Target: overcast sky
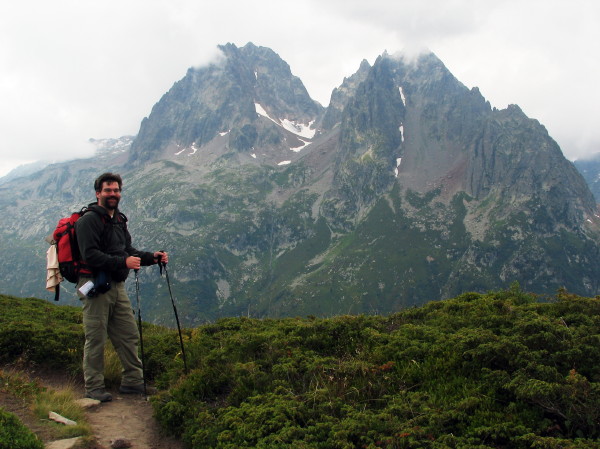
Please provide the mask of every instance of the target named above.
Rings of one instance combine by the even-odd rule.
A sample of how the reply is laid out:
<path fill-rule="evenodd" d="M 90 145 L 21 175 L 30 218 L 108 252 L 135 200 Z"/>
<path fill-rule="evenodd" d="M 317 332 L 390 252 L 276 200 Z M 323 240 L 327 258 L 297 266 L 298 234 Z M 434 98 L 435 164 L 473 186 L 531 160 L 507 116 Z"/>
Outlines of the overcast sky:
<path fill-rule="evenodd" d="M 308 0 L 223 0 L 208 2 L 196 0 L 7 0 L 0 3 L 0 177 L 16 166 L 36 160 L 91 156 L 93 149 L 87 139 L 135 135 L 153 106 L 190 67 L 204 65 L 214 58 L 217 45 L 231 42 L 241 47 L 248 42 L 273 49 L 302 80 L 312 98 L 327 106 L 331 91 L 357 70 L 363 58 L 372 63 L 384 51 L 391 53 L 423 46 L 434 52 L 463 84 L 470 88 L 476 86 L 493 107 L 502 108 L 517 103 L 529 117 L 540 120 L 571 161 L 600 151 L 599 107 L 600 103 L 600 2 L 596 0 Z"/>

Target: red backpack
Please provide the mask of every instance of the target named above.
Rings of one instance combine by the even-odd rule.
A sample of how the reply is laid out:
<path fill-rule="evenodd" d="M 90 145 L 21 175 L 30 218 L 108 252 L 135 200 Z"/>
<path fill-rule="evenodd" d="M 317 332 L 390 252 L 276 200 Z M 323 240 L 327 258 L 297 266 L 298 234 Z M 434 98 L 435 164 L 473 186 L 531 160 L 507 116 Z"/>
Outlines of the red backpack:
<path fill-rule="evenodd" d="M 52 235 L 54 242 L 56 242 L 59 266 L 60 272 L 63 278 L 72 283 L 77 283 L 80 274 L 91 274 L 91 270 L 82 262 L 75 232 L 75 222 L 89 210 L 84 206 L 81 210 L 59 220 L 58 224 Z"/>
<path fill-rule="evenodd" d="M 100 212 L 84 207 L 80 211 L 70 214 L 72 215 L 60 219 L 53 233 L 49 238 L 51 245 L 55 246 L 58 263 L 58 267 L 62 278 L 72 283 L 77 283 L 80 274 L 93 275 L 92 271 L 82 260 L 77 240 L 75 229 L 75 224 L 79 218 L 89 211 Z M 60 285 L 61 278 L 54 284 L 55 297 L 55 301 L 59 301 Z M 120 212 L 118 218 L 119 223 L 126 227 L 127 218 Z M 104 235 L 110 226 L 105 221 Z"/>

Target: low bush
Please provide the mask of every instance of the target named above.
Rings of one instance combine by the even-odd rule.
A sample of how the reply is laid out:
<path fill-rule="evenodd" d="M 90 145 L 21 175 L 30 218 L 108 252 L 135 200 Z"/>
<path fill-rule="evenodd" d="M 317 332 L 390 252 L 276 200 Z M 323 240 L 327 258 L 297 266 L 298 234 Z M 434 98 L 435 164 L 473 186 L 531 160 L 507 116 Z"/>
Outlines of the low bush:
<path fill-rule="evenodd" d="M 600 448 L 600 298 L 582 298 L 563 291 L 541 302 L 515 285 L 508 290 L 484 294 L 466 293 L 454 299 L 433 302 L 388 316 L 341 316 L 325 319 L 305 318 L 268 319 L 230 318 L 183 332 L 190 374 L 184 375 L 177 332 L 144 323 L 147 376 L 156 380 L 162 392 L 152 398 L 156 417 L 165 431 L 182 438 L 188 448 L 347 448 L 517 448 Z M 0 314 L 0 345 L 19 349 L 1 355 L 6 359 L 44 360 L 37 347 L 42 334 L 49 343 L 49 354 L 62 364 L 80 363 L 80 354 L 58 348 L 83 336 L 77 310 L 0 296 L 0 308 L 3 300 L 23 309 L 10 319 Z M 36 328 L 12 338 L 4 324 L 16 329 Z M 41 316 L 56 317 L 53 326 L 46 326 Z M 27 308 L 41 306 L 43 313 Z"/>
<path fill-rule="evenodd" d="M 0 346 L 2 350 L 0 354 L 0 364 L 14 363 L 21 361 L 28 364 L 36 364 L 75 372 L 80 369 L 84 340 L 81 309 L 67 306 L 57 306 L 44 300 L 33 298 L 18 298 L 0 295 Z"/>
<path fill-rule="evenodd" d="M 43 449 L 44 445 L 42 441 L 37 438 L 15 415 L 6 411 L 0 407 L 0 449 Z"/>
<path fill-rule="evenodd" d="M 73 374 L 80 374 L 82 369 L 83 348 L 85 340 L 82 321 L 82 312 L 79 307 L 59 305 L 35 298 L 22 298 L 0 295 L 0 365 L 15 365 L 40 366 Z M 179 341 L 175 330 L 143 323 L 144 348 L 146 352 L 146 372 L 148 379 L 155 379 L 167 374 L 171 370 L 171 374 L 177 373 L 177 366 L 182 371 L 178 355 Z M 106 345 L 105 366 L 107 387 L 119 385 L 121 373 L 120 362 L 109 340 Z"/>
<path fill-rule="evenodd" d="M 600 363 L 600 298 L 582 298 L 562 292 L 544 303 L 512 286 L 510 290 L 485 294 L 470 293 L 454 299 L 436 302 L 388 316 L 343 316 L 327 319 L 269 319 L 227 318 L 191 331 L 188 347 L 193 370 L 152 400 L 158 420 L 166 430 L 181 437 L 192 448 L 445 448 L 472 447 L 485 448 L 576 447 L 600 449 L 600 376 L 596 368 Z"/>

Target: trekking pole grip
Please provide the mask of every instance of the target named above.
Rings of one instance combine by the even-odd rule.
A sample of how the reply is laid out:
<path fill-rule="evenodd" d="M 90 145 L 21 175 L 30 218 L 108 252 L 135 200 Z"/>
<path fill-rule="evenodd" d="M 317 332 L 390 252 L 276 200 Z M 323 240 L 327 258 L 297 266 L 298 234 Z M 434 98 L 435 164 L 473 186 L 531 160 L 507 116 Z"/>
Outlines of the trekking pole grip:
<path fill-rule="evenodd" d="M 159 266 L 159 271 L 161 276 L 162 276 L 163 268 L 164 267 L 166 271 L 166 263 L 163 263 L 162 260 L 162 256 L 159 254 L 157 258 L 157 263 Z M 160 252 L 164 253 L 166 251 L 162 250 L 158 252 Z"/>

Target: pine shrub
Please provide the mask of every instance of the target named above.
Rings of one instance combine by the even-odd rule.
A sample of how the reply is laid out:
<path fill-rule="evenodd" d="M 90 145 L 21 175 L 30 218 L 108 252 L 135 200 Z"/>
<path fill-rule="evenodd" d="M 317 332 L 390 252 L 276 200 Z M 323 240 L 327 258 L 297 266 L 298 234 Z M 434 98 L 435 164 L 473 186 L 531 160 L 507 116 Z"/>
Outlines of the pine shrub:
<path fill-rule="evenodd" d="M 40 440 L 25 426 L 21 422 L 15 415 L 0 408 L 0 449 L 43 449 L 45 444 Z"/>
<path fill-rule="evenodd" d="M 326 319 L 265 319 L 229 318 L 192 330 L 188 344 L 192 372 L 176 381 L 153 401 L 157 418 L 166 430 L 181 437 L 190 448 L 430 448 L 567 447 L 600 448 L 600 378 L 596 368 L 600 363 L 600 298 L 579 298 L 563 292 L 542 302 L 513 285 L 509 290 L 485 294 L 468 293 L 449 300 L 435 302 L 388 316 L 342 316 Z"/>

